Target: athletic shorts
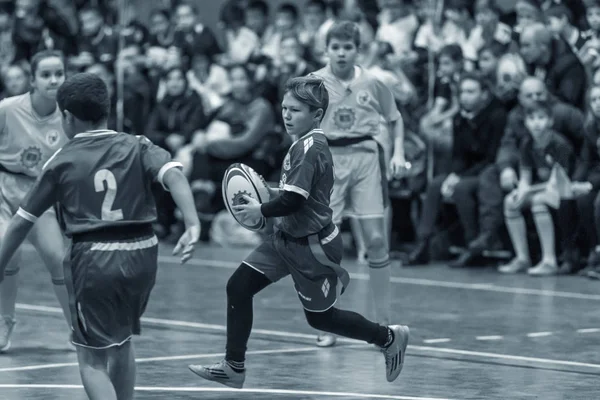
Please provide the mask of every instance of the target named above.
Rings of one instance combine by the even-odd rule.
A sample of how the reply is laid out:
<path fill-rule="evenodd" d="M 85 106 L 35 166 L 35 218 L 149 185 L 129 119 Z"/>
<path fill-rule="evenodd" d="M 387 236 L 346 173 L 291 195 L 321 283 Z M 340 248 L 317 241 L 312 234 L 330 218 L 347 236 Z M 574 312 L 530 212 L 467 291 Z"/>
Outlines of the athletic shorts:
<path fill-rule="evenodd" d="M 389 201 L 385 155 L 381 146 L 373 140 L 366 145 L 360 146 L 330 147 L 333 158 L 335 170 L 335 181 L 330 203 L 333 213 L 333 222 L 339 225 L 344 217 L 365 218 L 384 217 L 384 211 Z"/>
<path fill-rule="evenodd" d="M 291 275 L 300 300 L 304 308 L 309 311 L 320 312 L 325 311 L 332 307 L 337 300 L 338 278 L 342 285 L 341 294 L 349 283 L 349 273 L 340 266 L 343 253 L 343 246 L 341 236 L 336 226 L 332 224 L 317 234 L 300 238 L 294 238 L 280 231 L 276 232 L 268 238 L 247 257 L 243 262 L 264 275 L 273 283 L 288 275 Z"/>
<path fill-rule="evenodd" d="M 141 234 L 128 236 L 126 231 L 121 234 L 122 240 L 106 239 L 106 235 L 90 233 L 79 237 L 75 236 L 65 259 L 65 280 L 67 287 L 72 317 L 73 343 L 79 346 L 100 349 L 121 345 L 131 339 L 132 335 L 139 335 L 141 331 L 140 320 L 146 308 L 150 294 L 154 286 L 158 267 L 158 240 L 149 227 Z"/>

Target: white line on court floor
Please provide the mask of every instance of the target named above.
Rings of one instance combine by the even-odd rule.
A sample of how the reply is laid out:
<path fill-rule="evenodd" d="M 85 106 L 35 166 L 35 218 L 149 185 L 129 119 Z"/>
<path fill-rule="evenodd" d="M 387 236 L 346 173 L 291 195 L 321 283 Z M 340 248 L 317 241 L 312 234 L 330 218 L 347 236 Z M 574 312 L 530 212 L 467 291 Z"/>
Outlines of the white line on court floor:
<path fill-rule="evenodd" d="M 567 366 L 600 369 L 600 364 L 595 364 L 563 360 L 558 360 L 493 353 L 472 351 L 448 348 L 413 345 L 409 345 L 407 349 L 412 350 L 433 353 L 437 352 L 451 354 L 456 354 L 474 357 L 498 359 L 563 366 Z M 255 329 L 252 333 L 260 333 L 265 336 L 288 337 L 307 339 L 311 341 L 315 339 L 315 335 L 292 332 L 273 330 Z M 42 306 L 42 307 L 24 304 L 17 304 L 17 308 L 55 313 L 61 313 L 60 308 Z M 185 322 L 186 327 L 202 329 L 217 329 L 221 331 L 226 331 L 226 327 L 222 325 Z M 183 326 L 183 321 L 174 321 L 154 318 L 153 321 L 160 321 L 162 326 Z M 362 342 L 345 338 L 338 338 L 338 342 L 357 344 L 358 346 L 363 345 Z M 489 338 L 486 340 L 500 340 L 503 336 L 481 336 L 478 338 Z M 147 322 L 147 319 L 142 318 L 142 322 Z"/>
<path fill-rule="evenodd" d="M 503 286 L 499 286 L 489 283 L 474 283 L 452 282 L 435 280 L 420 278 L 413 278 L 392 276 L 391 281 L 392 283 L 434 287 L 439 287 L 501 293 L 530 295 L 535 296 L 552 297 L 596 301 L 600 301 L 600 295 L 570 292 Z M 198 258 L 193 258 L 187 262 L 186 266 L 208 267 L 226 269 L 236 269 L 241 263 L 237 262 L 222 260 L 206 260 Z M 180 264 L 180 258 L 171 256 L 159 256 L 158 258 L 160 263 Z M 358 280 L 369 280 L 369 275 L 362 273 L 350 273 L 350 278 Z M 35 251 L 31 245 L 26 245 L 22 247 L 29 251 Z"/>
<path fill-rule="evenodd" d="M 374 394 L 343 392 L 315 391 L 299 390 L 271 389 L 251 389 L 215 388 L 193 387 L 135 387 L 136 391 L 151 392 L 204 392 L 223 393 L 227 392 L 236 393 L 261 394 L 287 395 L 310 396 L 347 397 L 378 399 L 407 400 L 451 400 L 444 398 L 421 397 L 409 396 Z M 62 385 L 58 384 L 0 384 L 0 388 L 5 389 L 83 389 L 83 386 L 79 385 L 66 384 Z"/>
<path fill-rule="evenodd" d="M 393 283 L 435 287 L 439 287 L 481 291 L 515 294 L 519 294 L 550 297 L 556 297 L 585 300 L 600 301 L 600 295 L 536 289 L 530 288 L 507 287 L 484 283 L 473 283 L 453 282 L 416 278 L 400 277 L 394 276 L 390 278 Z M 195 258 L 188 261 L 186 265 L 190 266 L 211 267 L 215 268 L 234 269 L 238 267 L 241 263 L 237 262 L 218 260 L 206 260 Z M 159 256 L 159 261 L 163 263 L 176 264 L 180 263 L 179 258 L 170 256 Z M 362 273 L 350 273 L 350 278 L 358 280 L 369 280 L 369 275 Z"/>
<path fill-rule="evenodd" d="M 214 358 L 223 357 L 225 353 L 215 353 L 213 354 L 192 354 L 173 356 L 149 357 L 136 359 L 136 363 L 142 363 L 168 361 L 195 360 L 195 359 Z M 62 363 L 42 364 L 26 366 L 0 368 L 0 372 L 33 371 L 33 370 L 52 369 L 77 366 L 77 362 L 70 362 L 68 363 Z M 319 350 L 319 348 L 315 346 L 309 347 L 292 348 L 280 349 L 261 350 L 253 351 L 248 351 L 247 354 L 260 355 L 293 353 L 314 352 Z M 346 346 L 349 348 L 367 347 L 367 344 L 358 345 Z"/>

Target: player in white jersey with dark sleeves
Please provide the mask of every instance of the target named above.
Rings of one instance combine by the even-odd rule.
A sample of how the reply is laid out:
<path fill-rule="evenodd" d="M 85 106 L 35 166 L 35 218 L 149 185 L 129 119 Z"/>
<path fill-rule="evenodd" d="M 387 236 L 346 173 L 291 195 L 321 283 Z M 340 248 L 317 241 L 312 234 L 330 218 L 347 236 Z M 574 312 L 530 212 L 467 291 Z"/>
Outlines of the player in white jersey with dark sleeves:
<path fill-rule="evenodd" d="M 384 220 L 386 204 L 389 200 L 387 192 L 387 178 L 389 173 L 397 176 L 402 173 L 406 163 L 404 155 L 404 130 L 403 121 L 390 90 L 372 74 L 356 65 L 361 32 L 356 24 L 345 21 L 334 24 L 328 32 L 326 40 L 329 65 L 313 73 L 324 80 L 330 99 L 330 105 L 321 125 L 327 137 L 333 155 L 335 170 L 335 183 L 331 199 L 334 223 L 340 224 L 344 215 L 359 219 L 366 246 L 369 267 L 370 283 L 378 322 L 385 325 L 390 324 L 391 296 L 389 249 Z M 394 146 L 391 161 L 388 166 L 381 147 L 374 138 L 379 133 L 381 117 L 389 123 L 394 139 Z M 325 347 L 335 344 L 335 338 L 330 335 L 319 335 L 317 345 Z"/>
<path fill-rule="evenodd" d="M 65 80 L 65 65 L 62 53 L 45 50 L 34 55 L 31 60 L 32 78 L 31 82 L 32 90 L 25 94 L 5 99 L 0 102 L 0 242 L 9 222 L 27 193 L 34 184 L 45 162 L 66 143 L 67 139 L 61 126 L 61 116 L 56 103 L 57 90 Z M 28 237 L 45 264 L 51 276 L 54 290 L 69 326 L 71 321 L 63 270 L 64 245 L 63 238 L 54 210 L 50 210 L 41 216 Z M 18 287 L 19 257 L 17 253 L 5 271 L 5 280 L 0 284 L 0 352 L 7 351 L 11 344 L 10 340 L 15 324 L 15 307 Z"/>

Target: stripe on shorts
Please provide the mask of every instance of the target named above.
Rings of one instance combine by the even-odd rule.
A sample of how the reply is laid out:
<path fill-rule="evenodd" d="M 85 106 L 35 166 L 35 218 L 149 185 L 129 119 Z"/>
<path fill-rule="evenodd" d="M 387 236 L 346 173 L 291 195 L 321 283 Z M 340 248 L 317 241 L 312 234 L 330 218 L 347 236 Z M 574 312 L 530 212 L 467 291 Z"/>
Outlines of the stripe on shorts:
<path fill-rule="evenodd" d="M 152 236 L 151 238 L 136 241 L 128 242 L 99 242 L 93 243 L 90 250 L 93 251 L 132 251 L 144 249 L 153 247 L 158 244 L 158 240 L 156 236 Z"/>

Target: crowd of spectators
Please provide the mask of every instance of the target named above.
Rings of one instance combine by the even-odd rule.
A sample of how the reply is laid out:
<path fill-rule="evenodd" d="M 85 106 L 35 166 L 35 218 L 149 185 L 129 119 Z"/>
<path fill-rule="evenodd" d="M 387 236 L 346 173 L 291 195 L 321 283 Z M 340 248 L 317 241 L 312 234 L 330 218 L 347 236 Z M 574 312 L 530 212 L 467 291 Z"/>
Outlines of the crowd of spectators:
<path fill-rule="evenodd" d="M 499 272 L 510 273 L 525 271 L 532 275 L 550 275 L 582 272 L 589 277 L 600 277 L 600 43 L 600 0 L 306 0 L 272 3 L 265 0 L 229 0 L 223 3 L 217 28 L 207 26 L 197 1 L 153 0 L 149 21 L 140 21 L 131 2 L 121 12 L 120 25 L 115 0 L 18 0 L 0 2 L 0 68 L 3 98 L 28 91 L 28 58 L 39 49 L 54 48 L 66 53 L 69 71 L 88 71 L 100 75 L 110 87 L 114 99 L 110 127 L 149 138 L 181 161 L 194 189 L 198 211 L 206 225 L 223 209 L 219 188 L 224 171 L 232 162 L 245 162 L 269 180 L 277 181 L 282 157 L 291 143 L 282 126 L 279 102 L 286 80 L 317 70 L 327 62 L 325 36 L 332 24 L 341 19 L 354 21 L 361 29 L 360 65 L 380 78 L 392 90 L 406 125 L 406 155 L 412 166 L 409 176 L 390 183 L 397 231 L 393 237 L 404 239 L 412 218 L 416 244 L 405 259 L 405 265 L 424 265 L 433 260 L 450 260 L 452 268 L 496 262 L 508 251 Z M 178 234 L 177 214 L 169 195 L 157 188 L 156 196 L 161 215 L 155 231 L 164 239 Z"/>

